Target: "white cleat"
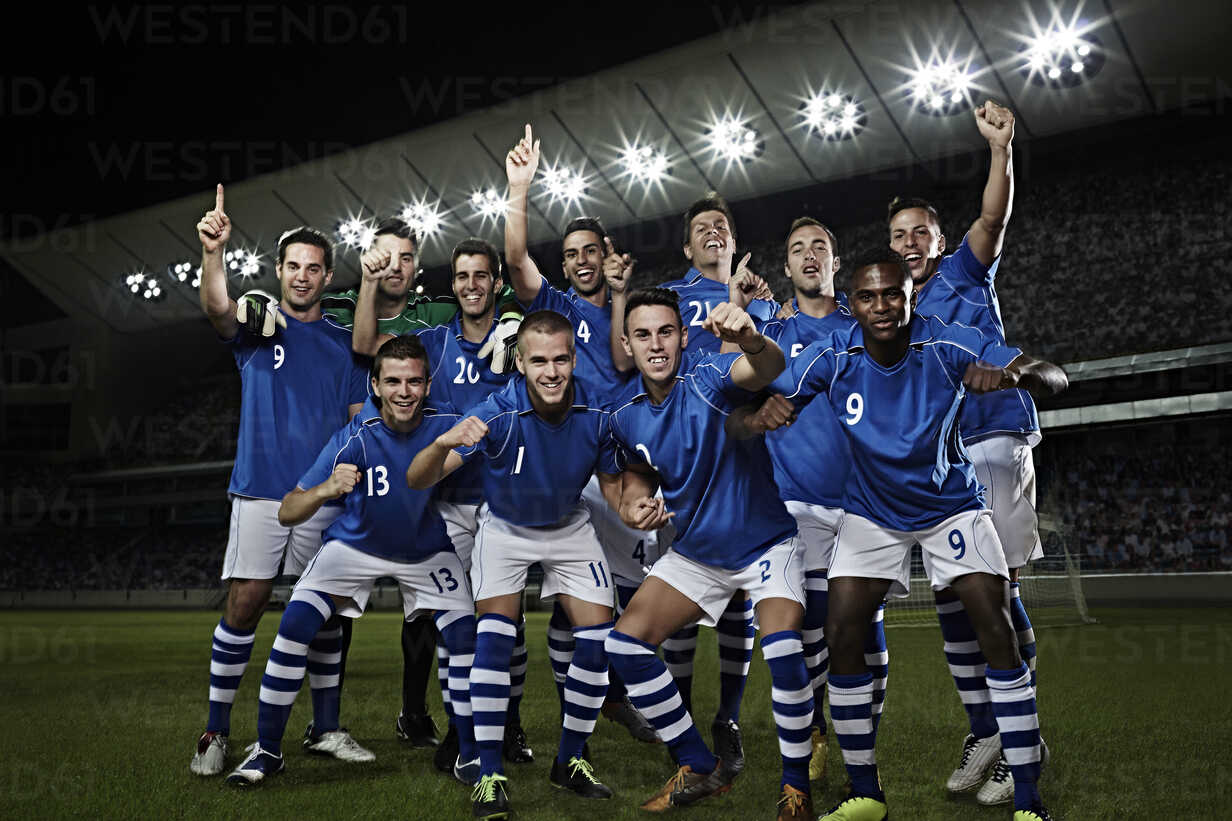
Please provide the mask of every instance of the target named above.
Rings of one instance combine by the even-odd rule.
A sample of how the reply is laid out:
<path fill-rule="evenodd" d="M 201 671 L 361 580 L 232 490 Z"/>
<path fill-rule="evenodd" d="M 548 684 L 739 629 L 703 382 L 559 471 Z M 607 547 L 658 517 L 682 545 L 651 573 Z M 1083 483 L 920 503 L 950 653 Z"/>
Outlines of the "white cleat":
<path fill-rule="evenodd" d="M 304 748 L 311 753 L 331 756 L 339 760 L 350 762 L 369 762 L 375 760 L 375 756 L 372 752 L 361 746 L 356 742 L 345 728 L 334 731 L 325 732 L 317 736 L 304 739 Z"/>
<path fill-rule="evenodd" d="M 229 737 L 219 732 L 206 731 L 201 737 L 198 742 L 196 751 L 190 763 L 190 772 L 202 776 L 212 776 L 220 774 L 225 769 L 226 759 L 229 748 Z"/>
<path fill-rule="evenodd" d="M 253 786 L 263 781 L 266 777 L 278 774 L 284 770 L 285 766 L 281 755 L 276 756 L 263 750 L 257 742 L 247 747 L 248 756 L 226 779 L 226 783 L 233 786 L 244 787 Z"/>
<path fill-rule="evenodd" d="M 1014 794 L 1014 783 L 1011 769 L 1002 753 L 992 770 L 992 774 L 979 790 L 976 796 L 978 803 L 988 806 L 1004 804 L 1013 800 Z M 1049 762 L 1049 752 L 1046 744 L 1041 740 L 1041 770 Z"/>
<path fill-rule="evenodd" d="M 995 734 L 986 738 L 978 739 L 969 733 L 965 739 L 960 764 L 947 779 L 946 789 L 951 792 L 965 792 L 976 788 L 984 781 L 989 771 L 997 762 L 1001 753 L 1001 745 L 1000 736 Z"/>

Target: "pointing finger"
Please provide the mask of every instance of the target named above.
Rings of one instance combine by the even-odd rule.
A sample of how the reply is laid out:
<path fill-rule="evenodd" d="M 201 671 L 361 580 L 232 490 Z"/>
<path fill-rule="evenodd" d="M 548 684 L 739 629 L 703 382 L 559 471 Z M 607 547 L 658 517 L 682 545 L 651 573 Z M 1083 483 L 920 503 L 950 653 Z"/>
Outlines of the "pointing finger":
<path fill-rule="evenodd" d="M 747 252 L 741 260 L 737 268 L 745 268 L 751 259 L 751 252 Z"/>
<path fill-rule="evenodd" d="M 216 199 L 215 210 L 221 212 L 224 210 L 224 186 L 219 182 L 216 187 Z"/>

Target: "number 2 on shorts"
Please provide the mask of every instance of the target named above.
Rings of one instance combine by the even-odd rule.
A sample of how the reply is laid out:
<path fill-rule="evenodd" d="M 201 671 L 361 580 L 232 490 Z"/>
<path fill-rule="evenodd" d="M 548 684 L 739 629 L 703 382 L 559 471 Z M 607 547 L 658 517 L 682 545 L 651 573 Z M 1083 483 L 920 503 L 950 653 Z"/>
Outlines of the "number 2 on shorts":
<path fill-rule="evenodd" d="M 762 560 L 758 562 L 762 572 L 761 579 L 763 583 L 770 580 L 770 574 L 771 560 Z"/>

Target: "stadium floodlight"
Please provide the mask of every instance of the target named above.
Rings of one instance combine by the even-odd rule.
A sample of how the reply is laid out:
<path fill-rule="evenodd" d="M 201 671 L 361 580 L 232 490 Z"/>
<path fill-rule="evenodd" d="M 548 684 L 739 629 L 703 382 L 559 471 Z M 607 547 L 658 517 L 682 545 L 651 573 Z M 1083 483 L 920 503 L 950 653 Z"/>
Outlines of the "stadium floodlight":
<path fill-rule="evenodd" d="M 151 301 L 161 298 L 163 294 L 162 288 L 154 275 L 141 272 L 136 272 L 124 276 L 124 284 L 128 291 L 135 295 L 139 294 L 144 300 Z"/>
<path fill-rule="evenodd" d="M 573 203 L 582 198 L 586 189 L 584 179 L 580 174 L 562 166 L 553 168 L 546 168 L 543 172 L 544 183 L 547 191 L 555 202 Z"/>
<path fill-rule="evenodd" d="M 224 257 L 225 269 L 232 273 L 248 278 L 254 277 L 260 274 L 260 258 L 256 253 L 245 249 L 240 248 L 226 251 Z M 182 282 L 184 277 L 179 277 Z"/>
<path fill-rule="evenodd" d="M 765 142 L 760 136 L 757 130 L 738 119 L 730 117 L 724 117 L 714 122 L 707 131 L 711 151 L 717 156 L 730 162 L 747 162 L 762 155 L 765 148 Z"/>
<path fill-rule="evenodd" d="M 935 58 L 929 63 L 910 73 L 909 92 L 915 108 L 932 116 L 949 116 L 972 107 L 971 93 L 974 83 L 969 64 Z"/>
<path fill-rule="evenodd" d="M 648 145 L 634 145 L 623 150 L 620 160 L 625 169 L 625 173 L 632 178 L 648 186 L 659 182 L 667 173 L 669 165 L 667 158 L 663 153 Z"/>
<path fill-rule="evenodd" d="M 362 250 L 370 247 L 375 238 L 375 228 L 369 221 L 356 217 L 350 217 L 340 223 L 337 229 L 337 233 L 341 241 L 350 248 Z"/>
<path fill-rule="evenodd" d="M 813 95 L 800 104 L 800 114 L 804 124 L 812 134 L 829 141 L 837 141 L 851 139 L 865 128 L 867 121 L 867 116 L 862 104 L 852 96 L 833 91 L 823 91 Z"/>
<path fill-rule="evenodd" d="M 1067 24 L 1056 22 L 1046 30 L 1038 30 L 1026 39 L 1020 48 L 1021 64 L 1018 71 L 1035 85 L 1054 88 L 1066 88 L 1075 86 L 1095 76 L 1103 67 L 1106 56 L 1099 39 L 1091 33 L 1084 31 L 1078 22 Z"/>
<path fill-rule="evenodd" d="M 435 205 L 422 201 L 405 204 L 400 213 L 400 218 L 409 225 L 421 239 L 433 236 L 441 231 L 442 225 L 442 218 Z"/>
<path fill-rule="evenodd" d="M 471 205 L 479 215 L 486 219 L 495 219 L 504 214 L 506 204 L 504 198 L 500 196 L 494 188 L 474 191 L 470 198 Z"/>

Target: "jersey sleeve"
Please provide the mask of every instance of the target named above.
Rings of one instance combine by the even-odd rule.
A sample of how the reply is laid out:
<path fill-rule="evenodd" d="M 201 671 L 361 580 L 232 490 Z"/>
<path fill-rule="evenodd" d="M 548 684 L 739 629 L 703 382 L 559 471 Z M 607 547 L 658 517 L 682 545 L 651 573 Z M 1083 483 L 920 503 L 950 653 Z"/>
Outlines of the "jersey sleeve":
<path fill-rule="evenodd" d="M 573 313 L 573 306 L 561 291 L 550 285 L 547 279 L 541 275 L 540 278 L 541 282 L 539 290 L 534 300 L 526 307 L 526 313 L 542 310 L 550 310 L 561 314 L 567 318 L 576 325 L 576 321 Z"/>
<path fill-rule="evenodd" d="M 731 372 L 735 363 L 743 354 L 737 353 L 727 353 L 702 357 L 692 370 L 693 383 L 707 402 L 721 412 L 729 413 L 736 407 L 744 404 L 750 400 L 754 394 L 736 385 L 732 379 Z"/>
<path fill-rule="evenodd" d="M 810 343 L 797 357 L 789 361 L 789 365 L 772 384 L 770 390 L 782 394 L 799 405 L 806 404 L 819 394 L 827 391 L 834 377 L 835 367 L 834 348 L 825 339 Z"/>
<path fill-rule="evenodd" d="M 1000 261 L 1000 256 L 993 260 L 991 266 L 984 266 L 974 254 L 969 245 L 967 236 L 965 234 L 959 248 L 948 259 L 950 263 L 947 267 L 954 271 L 958 276 L 977 286 L 989 286 L 993 284 Z"/>
<path fill-rule="evenodd" d="M 765 300 L 755 299 L 750 302 L 747 311 L 754 320 L 760 320 L 768 322 L 774 319 L 781 307 L 780 304 L 773 300 Z"/>
<path fill-rule="evenodd" d="M 785 323 L 779 319 L 763 320 L 752 316 L 756 330 L 777 344 L 785 330 Z"/>
<path fill-rule="evenodd" d="M 349 366 L 346 384 L 347 405 L 363 404 L 370 396 L 369 368 L 358 355 L 351 353 L 349 359 Z"/>
<path fill-rule="evenodd" d="M 943 345 L 945 359 L 952 376 L 957 382 L 961 382 L 969 365 L 977 361 L 981 361 L 996 367 L 1004 368 L 1022 353 L 1020 349 L 1002 344 L 990 335 L 986 335 L 977 329 L 961 325 L 946 326 L 945 339 L 951 344 Z"/>
<path fill-rule="evenodd" d="M 604 413 L 600 434 L 599 451 L 595 470 L 599 472 L 613 474 L 621 472 L 627 461 L 622 451 L 622 447 L 617 440 L 614 433 L 611 414 Z"/>
<path fill-rule="evenodd" d="M 351 424 L 335 432 L 318 455 L 312 466 L 304 473 L 297 483 L 298 488 L 304 490 L 310 489 L 326 481 L 332 473 L 336 464 L 343 463 L 355 464 L 359 469 L 364 469 L 363 449 L 357 434 L 359 427 Z"/>
<path fill-rule="evenodd" d="M 321 302 L 322 314 L 331 318 L 338 324 L 350 329 L 354 327 L 354 319 L 355 303 L 357 292 L 353 290 L 338 293 L 325 295 Z"/>
<path fill-rule="evenodd" d="M 458 307 L 456 300 L 450 297 L 442 297 L 429 300 L 417 301 L 409 307 L 402 315 L 413 322 L 421 322 L 429 326 L 434 326 L 448 324 L 457 315 Z"/>
<path fill-rule="evenodd" d="M 501 452 L 510 434 L 515 414 L 503 412 L 495 403 L 488 399 L 473 406 L 462 414 L 462 418 L 475 416 L 488 425 L 489 432 L 480 442 L 473 446 L 454 449 L 464 461 L 469 461 L 480 453 L 489 457 L 495 457 Z"/>

